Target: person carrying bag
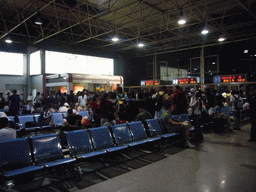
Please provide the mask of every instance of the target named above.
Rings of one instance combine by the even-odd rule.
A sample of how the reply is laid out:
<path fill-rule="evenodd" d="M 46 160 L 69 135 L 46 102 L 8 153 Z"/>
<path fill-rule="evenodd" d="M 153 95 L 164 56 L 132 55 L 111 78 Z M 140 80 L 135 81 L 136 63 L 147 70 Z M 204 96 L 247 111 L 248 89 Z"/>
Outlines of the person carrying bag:
<path fill-rule="evenodd" d="M 205 110 L 206 112 L 206 109 L 201 98 L 201 94 L 200 92 L 196 92 L 195 98 L 194 102 L 190 103 L 192 104 L 189 106 L 194 108 L 194 116 L 193 114 L 194 122 L 195 134 L 193 139 L 193 142 L 198 143 L 202 143 L 203 141 L 203 136 L 201 127 L 202 121 L 201 123 L 202 115 L 202 110 Z"/>

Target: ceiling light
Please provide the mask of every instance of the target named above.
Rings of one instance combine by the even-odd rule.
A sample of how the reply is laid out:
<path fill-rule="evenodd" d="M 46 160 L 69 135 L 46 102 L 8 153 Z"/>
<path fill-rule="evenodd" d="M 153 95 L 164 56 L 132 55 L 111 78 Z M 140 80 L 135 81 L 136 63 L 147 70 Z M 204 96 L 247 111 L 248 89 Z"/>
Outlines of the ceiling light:
<path fill-rule="evenodd" d="M 221 37 L 217 40 L 220 42 L 222 42 L 226 40 L 224 37 Z"/>
<path fill-rule="evenodd" d="M 186 20 L 184 19 L 180 19 L 178 22 L 178 24 L 182 25 L 186 23 Z"/>
<path fill-rule="evenodd" d="M 210 32 L 206 29 L 203 29 L 201 33 L 202 34 L 204 35 L 209 33 Z"/>
<path fill-rule="evenodd" d="M 212 62 L 212 64 L 217 64 L 214 62 Z"/>
<path fill-rule="evenodd" d="M 244 50 L 244 53 L 248 53 L 248 50 Z"/>
<path fill-rule="evenodd" d="M 143 43 L 139 43 L 138 46 L 139 47 L 143 47 L 145 45 Z"/>
<path fill-rule="evenodd" d="M 254 55 L 255 57 L 256 55 L 256 54 Z"/>
<path fill-rule="evenodd" d="M 35 24 L 40 25 L 44 24 L 43 23 L 40 17 L 37 17 L 36 21 L 35 19 Z"/>
<path fill-rule="evenodd" d="M 10 44 L 11 42 L 12 44 L 12 40 L 9 38 L 8 37 L 5 41 L 5 42 Z"/>
<path fill-rule="evenodd" d="M 116 42 L 119 41 L 118 37 L 114 36 L 112 39 L 112 41 Z"/>

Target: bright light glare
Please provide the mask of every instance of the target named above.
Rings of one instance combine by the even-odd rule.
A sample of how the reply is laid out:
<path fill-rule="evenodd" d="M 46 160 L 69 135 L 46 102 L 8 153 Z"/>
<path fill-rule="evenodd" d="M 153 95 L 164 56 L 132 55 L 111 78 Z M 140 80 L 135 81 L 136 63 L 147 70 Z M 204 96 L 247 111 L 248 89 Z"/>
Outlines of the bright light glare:
<path fill-rule="evenodd" d="M 44 24 L 40 21 L 36 21 L 35 24 L 40 25 Z"/>
<path fill-rule="evenodd" d="M 40 75 L 41 73 L 41 62 L 40 51 L 36 51 L 38 52 L 35 52 L 31 54 L 30 55 L 30 75 Z"/>
<path fill-rule="evenodd" d="M 182 25 L 186 23 L 186 20 L 184 19 L 180 19 L 178 22 L 178 24 Z"/>
<path fill-rule="evenodd" d="M 138 46 L 139 47 L 143 47 L 145 45 L 143 43 L 139 43 Z"/>
<path fill-rule="evenodd" d="M 212 64 L 217 64 L 214 62 L 212 62 Z"/>
<path fill-rule="evenodd" d="M 223 184 L 226 182 L 224 181 L 220 182 Z"/>
<path fill-rule="evenodd" d="M 12 44 L 12 40 L 8 39 L 6 39 L 5 42 L 10 44 L 11 42 Z"/>
<path fill-rule="evenodd" d="M 119 39 L 117 37 L 113 37 L 112 40 L 112 41 L 117 42 Z"/>
<path fill-rule="evenodd" d="M 201 33 L 205 35 L 206 33 L 207 35 L 209 31 L 205 29 L 201 32 Z"/>
<path fill-rule="evenodd" d="M 46 51 L 45 54 L 45 71 L 47 74 L 51 74 L 72 73 L 92 74 L 109 75 L 113 76 L 114 66 L 114 59 L 99 57 L 90 56 L 74 54 L 65 53 L 50 51 Z"/>
<path fill-rule="evenodd" d="M 248 50 L 244 50 L 244 53 L 248 53 Z"/>
<path fill-rule="evenodd" d="M 225 38 L 222 37 L 217 40 L 221 42 L 225 41 Z"/>
<path fill-rule="evenodd" d="M 0 53 L 1 62 L 0 65 L 1 69 L 0 74 L 9 75 L 23 75 L 23 63 L 24 61 L 23 54 L 19 53 L 1 52 Z"/>

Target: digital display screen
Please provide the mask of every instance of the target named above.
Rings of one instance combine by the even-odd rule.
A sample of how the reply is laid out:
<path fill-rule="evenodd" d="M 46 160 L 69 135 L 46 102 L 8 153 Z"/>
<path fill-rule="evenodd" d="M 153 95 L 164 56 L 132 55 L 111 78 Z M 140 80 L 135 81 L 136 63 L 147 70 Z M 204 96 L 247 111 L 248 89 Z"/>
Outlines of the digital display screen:
<path fill-rule="evenodd" d="M 225 83 L 236 82 L 245 82 L 246 80 L 245 79 L 245 75 L 236 75 L 234 76 L 221 76 L 221 82 Z"/>
<path fill-rule="evenodd" d="M 174 79 L 173 82 L 174 85 L 181 84 L 196 84 L 197 83 L 197 79 L 195 78 L 182 78 L 180 79 Z"/>
<path fill-rule="evenodd" d="M 141 81 L 141 86 L 154 85 L 160 85 L 160 80 L 145 80 Z"/>

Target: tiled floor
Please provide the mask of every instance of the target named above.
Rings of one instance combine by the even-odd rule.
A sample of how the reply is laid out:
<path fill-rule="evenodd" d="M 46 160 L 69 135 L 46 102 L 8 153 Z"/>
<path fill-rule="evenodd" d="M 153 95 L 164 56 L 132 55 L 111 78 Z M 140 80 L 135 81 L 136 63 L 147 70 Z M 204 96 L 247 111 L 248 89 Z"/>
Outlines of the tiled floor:
<path fill-rule="evenodd" d="M 249 124 L 242 127 L 242 130 L 232 134 L 214 134 L 216 133 L 205 134 L 205 141 L 203 144 L 196 148 L 187 149 L 171 155 L 168 157 L 140 168 L 107 180 L 78 191 L 85 192 L 89 191 L 94 192 L 137 192 L 176 191 L 174 192 L 183 191 L 212 192 L 221 191 L 240 192 L 245 191 L 252 192 L 256 192 L 256 143 L 248 143 L 250 127 Z"/>

